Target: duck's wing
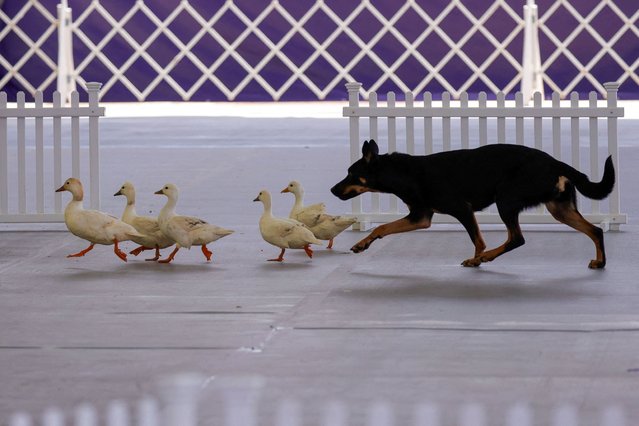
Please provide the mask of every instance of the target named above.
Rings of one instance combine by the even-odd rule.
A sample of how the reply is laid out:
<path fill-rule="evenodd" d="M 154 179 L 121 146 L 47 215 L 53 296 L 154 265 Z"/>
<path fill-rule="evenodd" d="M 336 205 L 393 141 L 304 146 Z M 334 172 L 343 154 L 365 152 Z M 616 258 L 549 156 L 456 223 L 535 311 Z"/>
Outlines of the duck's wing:
<path fill-rule="evenodd" d="M 171 222 L 174 222 L 176 226 L 180 226 L 181 227 L 188 232 L 190 232 L 198 228 L 208 224 L 207 222 L 201 219 L 196 217 L 184 216 L 176 216 L 171 219 Z"/>
<path fill-rule="evenodd" d="M 324 203 L 316 203 L 299 209 L 292 214 L 292 218 L 293 218 L 303 223 L 307 226 L 311 227 L 316 226 L 318 222 L 321 215 L 325 214 L 326 207 Z"/>
<path fill-rule="evenodd" d="M 357 219 L 349 216 L 340 216 L 322 215 L 317 225 L 311 228 L 311 229 L 315 236 L 321 239 L 331 239 L 346 229 L 357 221 Z"/>
<path fill-rule="evenodd" d="M 308 244 L 317 244 L 321 245 L 322 243 L 316 238 L 311 230 L 303 224 L 299 223 L 292 226 L 289 233 L 285 237 L 289 243 L 289 247 L 294 248 L 301 248 Z"/>
<path fill-rule="evenodd" d="M 136 216 L 131 223 L 138 232 L 148 235 L 152 235 L 160 232 L 159 224 L 157 218 L 152 217 L 148 216 Z"/>
<path fill-rule="evenodd" d="M 83 229 L 87 233 L 95 235 L 105 232 L 106 229 L 119 221 L 116 217 L 96 210 L 83 210 L 74 214 L 73 219 L 75 227 Z"/>
<path fill-rule="evenodd" d="M 221 238 L 230 235 L 235 231 L 230 230 L 211 224 L 207 224 L 194 229 L 189 234 L 193 244 L 207 244 L 215 241 Z"/>

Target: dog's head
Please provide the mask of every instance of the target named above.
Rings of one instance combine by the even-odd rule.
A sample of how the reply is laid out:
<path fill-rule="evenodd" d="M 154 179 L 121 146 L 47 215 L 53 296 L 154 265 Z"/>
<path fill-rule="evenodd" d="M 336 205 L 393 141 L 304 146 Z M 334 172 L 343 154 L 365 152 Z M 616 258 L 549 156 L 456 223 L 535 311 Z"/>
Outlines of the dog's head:
<path fill-rule="evenodd" d="M 351 165 L 348 170 L 348 176 L 331 188 L 331 192 L 336 196 L 342 200 L 347 200 L 366 192 L 376 192 L 380 189 L 376 187 L 377 175 L 376 171 L 379 153 L 378 147 L 375 141 L 371 139 L 370 141 L 365 141 L 362 148 L 362 158 Z"/>

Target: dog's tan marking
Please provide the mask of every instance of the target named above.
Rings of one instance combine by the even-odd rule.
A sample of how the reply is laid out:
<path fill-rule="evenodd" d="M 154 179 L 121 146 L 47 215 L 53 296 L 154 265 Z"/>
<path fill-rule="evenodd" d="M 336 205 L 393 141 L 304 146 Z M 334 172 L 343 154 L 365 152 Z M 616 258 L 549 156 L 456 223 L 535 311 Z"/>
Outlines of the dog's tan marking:
<path fill-rule="evenodd" d="M 360 180 L 361 184 L 365 185 L 367 184 L 367 180 L 363 177 L 359 177 L 359 182 Z"/>
<path fill-rule="evenodd" d="M 362 185 L 349 185 L 344 188 L 343 193 L 343 194 L 347 194 L 351 192 L 356 192 L 357 194 L 361 194 L 367 192 L 376 192 L 376 191 L 372 189 Z"/>
<path fill-rule="evenodd" d="M 475 215 L 473 213 L 473 221 L 476 229 L 476 233 L 474 241 L 475 249 L 475 255 L 473 256 L 477 257 L 481 254 L 483 253 L 486 248 L 486 244 L 484 240 L 478 225 Z"/>
<path fill-rule="evenodd" d="M 569 179 L 564 176 L 559 176 L 558 181 L 556 185 L 556 189 L 557 188 L 559 192 L 564 192 L 566 188 L 566 183 L 569 182 Z"/>
<path fill-rule="evenodd" d="M 510 230 L 508 230 L 507 240 L 500 246 L 491 250 L 483 252 L 480 256 L 482 262 L 488 262 L 492 261 L 499 256 L 505 253 L 507 248 L 514 238 L 513 232 Z M 517 227 L 518 233 L 521 234 L 519 227 Z"/>
<path fill-rule="evenodd" d="M 589 222 L 581 215 L 572 202 L 551 202 L 546 203 L 547 209 L 555 219 L 587 235 L 594 243 L 596 251 L 596 259 L 591 260 L 589 264 L 589 268 L 594 269 L 604 268 L 606 263 L 606 258 L 603 240 L 603 231 Z"/>
<path fill-rule="evenodd" d="M 495 248 L 484 252 L 486 246 L 479 232 L 478 233 L 479 238 L 476 242 L 476 249 L 474 257 L 463 261 L 461 265 L 468 267 L 476 267 L 485 262 L 490 262 L 505 253 L 517 247 L 521 246 L 524 242 L 519 225 L 518 225 L 512 229 L 507 228 L 508 233 L 506 242 Z"/>

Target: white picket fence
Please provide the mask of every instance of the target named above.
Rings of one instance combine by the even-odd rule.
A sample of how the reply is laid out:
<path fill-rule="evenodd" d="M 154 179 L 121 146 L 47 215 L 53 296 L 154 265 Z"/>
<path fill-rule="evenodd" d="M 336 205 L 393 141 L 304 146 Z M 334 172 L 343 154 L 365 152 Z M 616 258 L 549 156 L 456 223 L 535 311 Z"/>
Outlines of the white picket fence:
<path fill-rule="evenodd" d="M 206 383 L 200 375 L 193 373 L 184 373 L 160 379 L 157 384 L 156 397 L 147 396 L 132 404 L 121 400 L 110 401 L 103 413 L 95 405 L 88 403 L 83 403 L 69 413 L 57 407 L 51 407 L 46 409 L 41 416 L 35 416 L 25 412 L 18 412 L 12 415 L 7 426 L 99 426 L 198 426 L 198 400 L 202 386 Z"/>
<path fill-rule="evenodd" d="M 64 106 L 59 92 L 54 92 L 52 104 L 44 104 L 42 91 L 35 92 L 33 104 L 26 104 L 24 92 L 18 92 L 16 103 L 8 104 L 6 92 L 0 92 L 0 222 L 58 222 L 63 221 L 62 195 L 54 192 L 69 176 L 80 177 L 84 172 L 81 168 L 81 147 L 83 141 L 87 141 L 89 162 L 88 181 L 84 179 L 85 189 L 91 208 L 100 209 L 99 178 L 99 117 L 104 115 L 104 108 L 97 105 L 101 83 L 87 83 L 88 106 L 80 106 L 78 91 L 71 92 L 71 106 Z M 70 122 L 70 141 L 63 141 L 63 120 L 68 118 Z M 80 121 L 84 118 L 88 118 L 88 135 L 81 138 Z M 45 140 L 45 122 L 52 127 L 52 140 Z M 33 128 L 27 133 L 27 124 Z M 68 152 L 67 159 L 62 155 Z"/>
<path fill-rule="evenodd" d="M 532 105 L 528 107 L 521 92 L 516 93 L 514 104 L 506 101 L 503 92 L 498 93 L 495 101 L 488 101 L 485 91 L 480 93 L 477 101 L 471 103 L 467 93 L 462 93 L 459 100 L 452 102 L 450 93 L 443 92 L 441 103 L 433 101 L 431 92 L 424 92 L 422 102 L 416 102 L 413 93 L 407 92 L 403 103 L 396 102 L 396 93 L 389 92 L 385 103 L 378 102 L 378 94 L 370 91 L 367 103 L 360 103 L 361 83 L 346 83 L 350 104 L 343 109 L 343 116 L 349 118 L 351 163 L 361 158 L 361 145 L 364 140 L 375 139 L 381 147 L 380 152 L 384 152 L 384 138 L 388 152 L 401 151 L 416 155 L 418 147 L 423 154 L 484 145 L 488 143 L 507 143 L 526 144 L 549 152 L 555 157 L 572 165 L 597 181 L 601 178 L 600 170 L 607 155 L 612 155 L 617 177 L 616 186 L 607 201 L 607 207 L 601 202 L 579 198 L 580 209 L 585 218 L 607 230 L 617 230 L 621 224 L 627 223 L 627 216 L 620 211 L 620 192 L 617 136 L 617 119 L 624 116 L 624 109 L 617 106 L 618 83 L 604 83 L 607 93 L 605 106 L 599 106 L 596 92 L 591 92 L 587 101 L 581 103 L 577 93 L 572 93 L 568 105 L 560 101 L 560 94 L 555 92 L 549 105 L 542 102 L 541 93 L 535 92 Z M 357 197 L 352 200 L 352 214 L 359 219 L 354 229 L 366 230 L 371 223 L 383 223 L 398 219 L 406 214 L 403 206 L 399 206 L 396 196 L 373 193 Z M 557 222 L 542 208 L 519 215 L 522 224 L 549 224 Z M 502 223 L 494 208 L 476 214 L 479 223 Z M 587 151 L 582 149 L 581 123 L 587 119 L 588 139 Z M 398 118 L 404 120 L 405 139 L 400 150 L 398 146 Z M 434 215 L 434 223 L 458 223 L 455 219 L 446 215 Z M 368 136 L 361 136 L 360 121 L 363 117 L 368 119 Z M 569 120 L 569 140 L 562 140 L 562 124 Z M 607 136 L 602 142 L 599 137 L 600 121 L 604 121 Z M 549 123 L 551 127 L 550 145 L 543 130 Z M 380 118 L 388 129 L 383 137 L 379 131 Z M 570 160 L 562 159 L 563 148 L 570 149 Z M 417 134 L 416 123 L 424 127 L 420 138 Z M 435 134 L 440 126 L 442 134 Z M 589 206 L 589 211 L 584 211 L 584 205 Z"/>
<path fill-rule="evenodd" d="M 545 425 L 552 426 L 623 426 L 635 424 L 623 405 L 609 404 L 586 411 L 571 403 L 560 403 L 548 409 L 533 409 L 530 403 L 518 402 L 500 407 L 490 406 L 473 402 L 442 406 L 429 402 L 397 406 L 386 400 L 377 399 L 358 405 L 339 400 L 304 402 L 296 398 L 285 398 L 261 404 L 265 380 L 259 376 L 216 378 L 206 380 L 198 374 L 188 373 L 166 378 L 160 381 L 155 397 L 146 397 L 132 404 L 119 400 L 111 401 L 102 412 L 93 405 L 84 403 L 68 413 L 58 408 L 49 408 L 39 417 L 22 412 L 14 414 L 9 420 L 8 426 L 200 426 L 208 425 L 239 426 L 271 425 L 276 426 L 300 426 L 304 425 L 343 426 L 363 425 L 370 426 L 441 426 L 446 425 L 467 426 L 488 426 L 492 425 L 519 426 Z M 204 420 L 199 414 L 199 405 L 211 404 L 222 411 Z M 202 401 L 202 391 L 210 381 L 218 392 L 215 399 Z"/>

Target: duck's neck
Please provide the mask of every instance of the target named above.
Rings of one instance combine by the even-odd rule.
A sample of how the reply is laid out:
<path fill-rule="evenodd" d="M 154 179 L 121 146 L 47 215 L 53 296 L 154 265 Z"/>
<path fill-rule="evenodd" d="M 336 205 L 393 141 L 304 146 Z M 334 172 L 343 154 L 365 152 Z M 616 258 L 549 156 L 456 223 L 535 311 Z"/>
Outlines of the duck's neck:
<path fill-rule="evenodd" d="M 272 207 L 270 198 L 265 200 L 262 200 L 264 208 L 263 217 L 272 217 Z"/>
<path fill-rule="evenodd" d="M 75 197 L 71 200 L 70 200 L 65 209 L 65 215 L 72 212 L 84 210 L 83 207 L 83 202 L 80 198 L 80 200 L 76 200 Z"/>
<path fill-rule="evenodd" d="M 175 215 L 175 209 L 177 202 L 177 198 L 167 197 L 167 201 L 165 205 L 161 210 L 158 216 L 158 220 L 161 221 L 165 221 L 169 219 L 171 217 Z"/>
<path fill-rule="evenodd" d="M 137 214 L 135 206 L 135 201 L 134 199 L 132 200 L 128 200 L 127 203 L 126 207 L 125 207 L 122 219 L 126 222 L 131 219 L 137 216 Z"/>
<path fill-rule="evenodd" d="M 301 191 L 299 191 L 294 193 L 295 197 L 295 202 L 294 207 L 295 209 L 299 209 L 303 208 L 304 204 L 303 201 L 304 193 Z"/>
<path fill-rule="evenodd" d="M 65 213 L 79 210 L 83 210 L 83 192 L 82 188 L 74 188 L 72 192 L 71 190 L 72 198 L 67 205 L 65 209 Z"/>
<path fill-rule="evenodd" d="M 73 201 L 77 201 L 81 203 L 83 200 L 83 190 L 80 186 L 80 188 L 75 188 L 72 193 L 73 197 Z"/>

